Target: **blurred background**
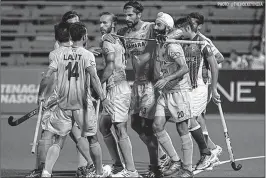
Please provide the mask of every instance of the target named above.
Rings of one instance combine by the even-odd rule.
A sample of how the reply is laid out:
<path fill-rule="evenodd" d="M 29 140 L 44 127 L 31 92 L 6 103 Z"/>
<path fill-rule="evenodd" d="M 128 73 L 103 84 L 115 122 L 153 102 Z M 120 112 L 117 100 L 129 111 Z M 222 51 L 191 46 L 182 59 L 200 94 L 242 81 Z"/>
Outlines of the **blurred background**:
<path fill-rule="evenodd" d="M 48 67 L 48 53 L 54 49 L 54 25 L 60 21 L 63 14 L 71 9 L 79 12 L 80 20 L 86 24 L 88 31 L 89 39 L 88 46 L 99 46 L 100 33 L 99 28 L 99 13 L 106 11 L 115 13 L 119 18 L 118 28 L 126 26 L 123 15 L 123 5 L 128 1 L 89 1 L 85 0 L 65 1 L 46 0 L 40 1 L 21 1 L 1 0 L 1 7 L 1 109 L 2 155 L 6 155 L 1 160 L 1 166 L 5 168 L 14 167 L 24 169 L 33 168 L 34 158 L 24 154 L 21 158 L 14 148 L 21 144 L 22 153 L 29 148 L 28 144 L 33 136 L 36 120 L 14 128 L 8 127 L 6 118 L 11 115 L 19 117 L 36 108 L 37 94 L 42 72 Z M 251 156 L 265 155 L 264 150 L 264 130 L 265 94 L 265 1 L 257 1 L 252 5 L 246 6 L 245 1 L 240 1 L 243 5 L 234 3 L 239 1 L 158 1 L 142 1 L 144 8 L 142 15 L 143 21 L 154 21 L 158 12 L 166 12 L 176 18 L 185 16 L 192 12 L 200 12 L 205 18 L 202 33 L 209 38 L 224 56 L 225 60 L 220 66 L 218 90 L 221 95 L 223 108 L 228 118 L 233 120 L 234 128 L 228 128 L 235 131 L 231 136 L 239 138 L 244 138 L 234 145 L 241 151 L 235 153 L 246 156 L 247 144 L 246 140 L 253 140 L 255 144 L 259 145 L 258 150 L 252 152 L 257 154 Z M 252 130 L 258 132 L 256 137 L 244 137 L 239 132 L 250 130 L 248 126 L 254 117 L 258 121 L 252 126 Z M 207 109 L 207 113 L 214 114 L 214 118 L 219 118 L 217 107 L 211 102 Z M 103 66 L 102 55 L 96 57 L 97 69 L 101 70 Z M 127 69 L 128 80 L 133 81 L 132 66 L 128 64 Z M 141 154 L 136 156 L 136 161 L 143 160 L 146 155 Z M 15 159 L 15 155 L 21 159 L 27 160 L 25 165 Z M 222 130 L 220 129 L 217 139 L 223 140 Z M 68 169 L 64 164 L 59 162 L 59 169 L 63 168 Z M 264 175 L 264 162 L 263 168 L 258 176 Z M 215 125 L 220 120 L 210 123 Z M 250 175 L 246 172 L 240 176 Z M 256 168 L 252 162 L 251 168 Z M 110 159 L 107 155 L 103 159 Z M 139 139 L 132 133 L 134 138 Z M 220 177 L 225 175 L 219 173 Z M 240 125 L 238 121 L 243 121 Z"/>

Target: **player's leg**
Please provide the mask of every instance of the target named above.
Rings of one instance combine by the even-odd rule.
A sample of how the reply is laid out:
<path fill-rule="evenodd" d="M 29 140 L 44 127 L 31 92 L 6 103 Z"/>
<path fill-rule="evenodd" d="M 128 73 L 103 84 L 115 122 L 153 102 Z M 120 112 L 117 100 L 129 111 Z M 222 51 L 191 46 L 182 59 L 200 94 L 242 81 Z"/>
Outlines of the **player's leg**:
<path fill-rule="evenodd" d="M 75 142 L 77 150 L 78 163 L 78 167 L 76 172 L 76 176 L 79 177 L 86 176 L 89 172 L 93 172 L 94 171 L 94 167 L 93 162 L 90 155 L 88 155 L 88 162 L 80 152 L 77 146 L 78 141 L 81 137 L 81 131 L 76 122 L 75 122 L 73 126 L 70 134 L 69 134 L 72 140 Z"/>
<path fill-rule="evenodd" d="M 119 169 L 118 173 L 119 172 L 123 169 L 123 167 L 119 154 L 117 146 L 117 143 L 115 139 L 113 133 L 112 135 L 111 129 L 113 122 L 112 124 L 111 116 L 106 115 L 102 115 L 99 122 L 99 129 L 101 133 L 103 136 L 104 141 L 108 149 L 110 155 L 113 161 L 113 166 L 114 170 L 112 172 L 113 174 L 117 173 L 118 168 Z"/>
<path fill-rule="evenodd" d="M 41 135 L 41 137 L 38 143 L 37 147 L 36 164 L 36 168 L 32 171 L 31 171 L 29 175 L 25 176 L 28 177 L 40 177 L 43 169 L 44 169 L 47 152 L 50 147 L 53 143 L 53 138 L 54 134 L 51 133 L 44 130 L 42 130 Z"/>
<path fill-rule="evenodd" d="M 165 129 L 166 119 L 166 115 L 169 119 L 169 113 L 166 114 L 165 111 L 166 107 L 165 94 L 162 94 L 158 100 L 156 108 L 155 118 L 153 124 L 153 128 L 154 134 L 157 138 L 159 143 L 166 152 L 170 157 L 171 158 L 171 162 L 167 171 L 167 173 L 166 175 L 164 171 L 164 176 L 168 176 L 173 174 L 178 171 L 181 165 L 181 160 L 176 151 L 173 145 L 170 137 L 166 131 Z M 160 162 L 158 159 L 158 164 L 160 164 Z"/>
<path fill-rule="evenodd" d="M 42 173 L 42 177 L 51 177 L 53 168 L 59 156 L 60 152 L 60 151 L 63 147 L 66 136 L 62 136 L 56 135 L 55 137 L 55 141 L 51 147 L 48 150 L 45 163 L 45 166 Z"/>
<path fill-rule="evenodd" d="M 118 140 L 118 144 L 120 148 L 121 154 L 123 158 L 125 165 L 125 169 L 122 171 L 114 175 L 111 176 L 114 177 L 138 177 L 138 172 L 135 167 L 132 150 L 132 145 L 129 137 L 127 133 L 127 123 L 125 122 L 118 122 L 114 123 L 115 132 L 117 136 Z M 125 120 L 127 120 L 126 118 Z"/>

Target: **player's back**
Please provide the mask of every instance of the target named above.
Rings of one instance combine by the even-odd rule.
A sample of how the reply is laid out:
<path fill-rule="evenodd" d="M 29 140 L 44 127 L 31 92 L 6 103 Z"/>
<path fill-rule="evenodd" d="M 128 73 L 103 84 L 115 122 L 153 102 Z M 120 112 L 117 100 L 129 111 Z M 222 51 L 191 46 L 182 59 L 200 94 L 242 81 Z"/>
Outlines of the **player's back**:
<path fill-rule="evenodd" d="M 58 77 L 57 84 L 58 94 L 60 101 L 59 106 L 64 109 L 82 109 L 84 104 L 87 93 L 86 88 L 86 83 L 87 79 L 86 74 L 86 68 L 92 65 L 95 65 L 95 59 L 92 53 L 88 51 L 82 47 L 61 47 L 54 51 L 49 54 L 54 58 L 49 66 L 57 70 L 57 79 Z"/>

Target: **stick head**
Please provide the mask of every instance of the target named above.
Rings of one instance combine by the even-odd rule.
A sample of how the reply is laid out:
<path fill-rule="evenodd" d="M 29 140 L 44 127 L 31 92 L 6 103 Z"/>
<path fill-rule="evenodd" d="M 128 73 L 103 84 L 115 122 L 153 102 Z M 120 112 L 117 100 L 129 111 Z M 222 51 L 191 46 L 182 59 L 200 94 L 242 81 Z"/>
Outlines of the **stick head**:
<path fill-rule="evenodd" d="M 231 163 L 232 168 L 236 171 L 239 171 L 242 167 L 241 163 L 240 165 L 239 163 L 236 167 L 236 163 L 234 162 Z"/>

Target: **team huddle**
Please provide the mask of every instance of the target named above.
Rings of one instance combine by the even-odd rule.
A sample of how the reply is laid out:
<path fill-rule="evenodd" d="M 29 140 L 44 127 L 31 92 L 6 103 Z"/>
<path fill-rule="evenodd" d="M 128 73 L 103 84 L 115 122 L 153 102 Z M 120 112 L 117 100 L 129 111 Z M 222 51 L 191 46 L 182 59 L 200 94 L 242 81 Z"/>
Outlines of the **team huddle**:
<path fill-rule="evenodd" d="M 149 168 L 143 177 L 161 177 L 174 175 L 178 177 L 193 177 L 193 170 L 204 170 L 215 165 L 219 160 L 222 148 L 212 142 L 208 133 L 205 122 L 205 114 L 207 105 L 211 98 L 217 105 L 220 101 L 220 97 L 217 91 L 218 69 L 218 64 L 224 60 L 222 55 L 209 39 L 199 32 L 204 22 L 204 17 L 196 12 L 175 20 L 169 14 L 162 12 L 158 13 L 155 22 L 145 22 L 140 18 L 144 8 L 138 1 L 130 1 L 124 5 L 123 9 L 127 26 L 121 29 L 116 30 L 117 18 L 113 13 L 105 12 L 100 15 L 100 30 L 102 37 L 100 45 L 101 50 L 94 48 L 86 48 L 88 39 L 86 26 L 80 20 L 78 14 L 74 11 L 70 11 L 63 15 L 61 22 L 55 25 L 55 35 L 56 43 L 55 48 L 49 55 L 49 66 L 40 84 L 38 103 L 48 104 L 55 98 L 59 103 L 43 113 L 41 124 L 42 132 L 37 149 L 36 169 L 27 177 L 51 177 L 53 168 L 63 147 L 65 140 L 68 134 L 76 145 L 78 160 L 77 177 L 141 177 L 135 167 L 131 141 L 127 132 L 127 122 L 130 117 L 132 128 L 147 147 L 149 155 Z M 164 127 L 167 122 L 175 123 L 177 131 L 181 139 L 182 156 L 177 154 L 170 137 Z M 98 126 L 113 162 L 111 166 L 102 164 L 102 152 L 97 135 Z M 106 63 L 102 73 L 98 77 L 94 55 L 98 55 L 100 50 Z M 132 88 L 128 83 L 126 75 L 127 61 L 131 61 L 135 77 Z M 92 86 L 102 104 L 102 110 L 98 117 L 98 111 L 94 108 L 91 87 Z M 200 154 L 200 160 L 192 167 L 193 148 L 193 137 L 198 146 Z M 196 41 L 194 43 L 169 43 L 168 39 Z M 110 130 L 113 125 L 114 133 Z M 199 40 L 202 44 L 197 43 Z"/>

